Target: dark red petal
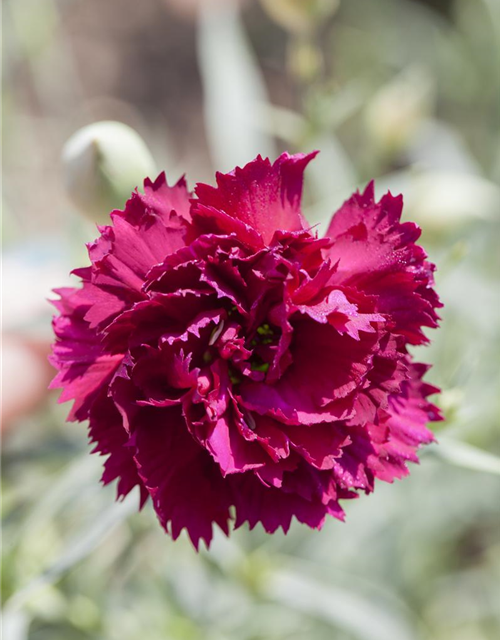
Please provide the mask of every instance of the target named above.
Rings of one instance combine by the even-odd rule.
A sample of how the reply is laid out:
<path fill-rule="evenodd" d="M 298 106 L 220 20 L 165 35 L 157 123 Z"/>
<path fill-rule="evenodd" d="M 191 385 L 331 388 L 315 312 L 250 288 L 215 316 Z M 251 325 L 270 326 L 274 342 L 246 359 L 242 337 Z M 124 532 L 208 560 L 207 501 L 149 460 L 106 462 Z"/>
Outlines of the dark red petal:
<path fill-rule="evenodd" d="M 323 525 L 327 509 L 319 500 L 312 502 L 308 501 L 294 493 L 287 493 L 272 487 L 267 487 L 252 474 L 230 476 L 228 481 L 233 493 L 233 499 L 236 510 L 235 529 L 248 522 L 251 530 L 260 521 L 267 533 L 272 533 L 281 526 L 284 532 L 288 531 L 293 517 L 313 528 L 320 529 Z"/>
<path fill-rule="evenodd" d="M 300 204 L 304 169 L 317 152 L 306 155 L 302 154 L 291 155 L 284 153 L 272 165 L 268 159 L 263 160 L 260 156 L 242 168 L 238 168 L 227 174 L 217 174 L 217 188 L 202 184 L 198 184 L 195 189 L 198 199 L 193 208 L 193 218 L 196 224 L 199 217 L 208 218 L 212 214 L 214 227 L 225 231 L 229 230 L 223 214 L 256 231 L 262 238 L 265 245 L 270 243 L 277 230 L 297 231 L 307 226 L 301 214 Z M 238 233 L 236 225 L 232 230 Z M 255 241 L 250 239 L 252 245 Z"/>
<path fill-rule="evenodd" d="M 106 394 L 107 390 L 104 386 L 96 399 L 90 411 L 89 432 L 90 439 L 95 445 L 93 452 L 109 456 L 104 464 L 104 470 L 101 481 L 106 485 L 118 478 L 117 491 L 117 498 L 125 497 L 137 484 L 140 488 L 141 500 L 141 507 L 149 495 L 138 474 L 136 465 L 133 458 L 134 449 L 128 445 L 129 436 L 123 425 L 122 417 L 111 399 Z"/>
<path fill-rule="evenodd" d="M 373 183 L 370 183 L 363 194 L 354 194 L 334 215 L 326 235 L 333 241 L 326 254 L 338 266 L 330 281 L 331 285 L 346 285 L 358 288 L 366 294 L 372 295 L 376 301 L 376 311 L 387 315 L 394 331 L 404 334 L 411 343 L 418 344 L 427 340 L 422 331 L 422 326 L 436 327 L 438 318 L 435 309 L 440 303 L 432 288 L 433 282 L 432 267 L 425 259 L 427 254 L 415 243 L 420 235 L 420 229 L 413 222 L 400 223 L 402 196 L 394 197 L 389 193 L 376 203 L 374 199 Z"/>
<path fill-rule="evenodd" d="M 244 439 L 240 433 L 234 420 L 227 411 L 214 425 L 206 442 L 207 448 L 220 468 L 223 476 L 234 473 L 241 473 L 264 466 L 266 461 L 266 457 L 260 446 L 255 442 L 250 442 Z"/>
<path fill-rule="evenodd" d="M 214 463 L 211 457 L 189 434 L 181 414 L 176 409 L 158 410 L 145 408 L 134 417 L 135 433 L 135 458 L 140 476 L 152 499 L 155 510 L 162 525 L 176 539 L 185 527 L 194 545 L 198 549 L 201 538 L 209 546 L 213 534 L 212 527 L 215 522 L 227 535 L 228 527 L 230 499 L 227 486 L 223 479 L 218 466 Z"/>

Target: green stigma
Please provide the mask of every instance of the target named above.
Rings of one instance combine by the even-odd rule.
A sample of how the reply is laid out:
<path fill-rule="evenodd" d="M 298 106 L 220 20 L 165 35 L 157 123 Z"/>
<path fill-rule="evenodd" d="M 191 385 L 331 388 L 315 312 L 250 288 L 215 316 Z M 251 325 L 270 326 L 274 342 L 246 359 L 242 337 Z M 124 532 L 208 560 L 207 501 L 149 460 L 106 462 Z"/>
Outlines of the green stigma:
<path fill-rule="evenodd" d="M 272 336 L 274 333 L 269 324 L 265 323 L 263 324 L 257 328 L 257 333 L 261 336 Z"/>
<path fill-rule="evenodd" d="M 232 384 L 239 384 L 242 380 L 241 376 L 237 375 L 238 374 L 231 370 L 229 370 L 229 378 Z"/>
<path fill-rule="evenodd" d="M 268 372 L 270 365 L 270 363 L 266 362 L 261 364 L 251 363 L 251 369 L 254 371 L 258 371 L 266 373 Z"/>

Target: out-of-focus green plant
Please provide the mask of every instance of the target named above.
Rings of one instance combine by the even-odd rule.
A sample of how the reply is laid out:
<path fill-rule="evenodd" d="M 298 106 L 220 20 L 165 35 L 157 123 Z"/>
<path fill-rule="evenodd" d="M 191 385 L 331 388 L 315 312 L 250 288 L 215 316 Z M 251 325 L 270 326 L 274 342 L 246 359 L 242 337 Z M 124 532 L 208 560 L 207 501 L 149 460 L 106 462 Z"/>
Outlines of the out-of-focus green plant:
<path fill-rule="evenodd" d="M 338 10 L 340 4 L 340 0 L 261 0 L 262 5 L 268 14 L 274 21 L 285 29 L 293 33 L 303 34 L 313 31 Z"/>
<path fill-rule="evenodd" d="M 119 122 L 106 121 L 92 124 L 79 130 L 69 139 L 64 148 L 62 156 L 64 183 L 70 199 L 83 214 L 96 222 L 103 224 L 109 220 L 109 212 L 122 206 L 136 187 L 141 186 L 145 177 L 155 176 L 155 163 L 144 141 L 131 127 Z"/>
<path fill-rule="evenodd" d="M 368 135 L 383 155 L 393 156 L 399 153 L 415 140 L 423 123 L 432 111 L 433 91 L 429 74 L 420 69 L 407 69 L 400 75 L 381 87 L 371 99 L 367 106 L 365 117 Z"/>
<path fill-rule="evenodd" d="M 324 70 L 325 63 L 323 53 L 318 42 L 318 35 L 325 23 L 335 14 L 339 7 L 341 0 L 261 0 L 262 5 L 269 17 L 289 33 L 289 41 L 287 49 L 287 69 L 291 77 L 298 83 L 305 83 L 313 81 L 319 78 Z"/>

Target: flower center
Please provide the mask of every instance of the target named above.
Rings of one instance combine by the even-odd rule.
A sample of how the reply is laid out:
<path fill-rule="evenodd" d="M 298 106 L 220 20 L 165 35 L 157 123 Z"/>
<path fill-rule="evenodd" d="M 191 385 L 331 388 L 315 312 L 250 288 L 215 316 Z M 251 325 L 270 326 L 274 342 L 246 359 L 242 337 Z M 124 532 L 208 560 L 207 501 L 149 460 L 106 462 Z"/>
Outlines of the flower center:
<path fill-rule="evenodd" d="M 228 315 L 232 317 L 221 320 L 211 331 L 203 351 L 200 355 L 204 365 L 210 365 L 220 357 L 226 361 L 228 374 L 232 385 L 237 385 L 241 383 L 248 377 L 256 381 L 264 380 L 273 362 L 276 355 L 281 334 L 280 328 L 266 321 L 247 333 L 247 339 L 241 336 L 242 325 L 238 321 L 234 312 Z"/>
<path fill-rule="evenodd" d="M 266 322 L 258 326 L 253 337 L 250 341 L 250 348 L 252 351 L 252 355 L 249 360 L 252 371 L 257 371 L 266 374 L 270 367 L 275 355 L 280 336 L 280 332 L 278 328 Z"/>

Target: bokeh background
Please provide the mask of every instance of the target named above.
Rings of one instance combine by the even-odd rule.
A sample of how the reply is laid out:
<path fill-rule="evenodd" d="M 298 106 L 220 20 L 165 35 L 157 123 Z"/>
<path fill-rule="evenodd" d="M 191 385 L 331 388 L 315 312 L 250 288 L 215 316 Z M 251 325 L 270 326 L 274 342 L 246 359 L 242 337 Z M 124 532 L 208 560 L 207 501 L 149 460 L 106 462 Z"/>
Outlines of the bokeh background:
<path fill-rule="evenodd" d="M 498 640 L 500 635 L 500 283 L 500 2 L 491 0 L 3 0 L 3 186 L 3 595 L 5 640 L 420 640 Z M 379 484 L 374 495 L 347 505 L 347 524 L 331 520 L 317 533 L 295 523 L 287 536 L 240 529 L 229 540 L 217 534 L 211 550 L 196 554 L 184 535 L 175 543 L 161 531 L 149 506 L 136 515 L 137 495 L 115 505 L 113 487 L 99 487 L 101 459 L 89 456 L 85 426 L 65 423 L 68 406 L 57 406 L 57 393 L 45 391 L 52 374 L 46 360 L 50 341 L 50 288 L 70 283 L 69 269 L 85 264 L 84 242 L 95 237 L 95 225 L 75 205 L 106 177 L 107 196 L 121 206 L 131 179 L 126 170 L 140 160 L 174 180 L 186 171 L 190 181 L 211 181 L 214 169 L 228 170 L 260 153 L 275 156 L 282 150 L 307 151 L 322 150 L 305 177 L 306 216 L 321 229 L 350 192 L 374 176 L 379 196 L 387 189 L 405 194 L 405 216 L 422 224 L 424 245 L 438 266 L 437 287 L 445 304 L 442 325 L 419 358 L 435 364 L 427 378 L 444 389 L 439 401 L 447 420 L 435 429 L 439 444 L 428 447 L 409 478 L 391 485 Z M 104 135 L 104 154 L 110 158 L 107 168 L 61 159 L 65 141 L 82 126 L 115 119 L 137 130 L 149 149 L 141 160 L 123 136 Z M 64 183 L 74 186 L 70 199 Z"/>

